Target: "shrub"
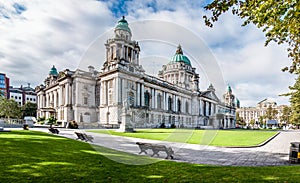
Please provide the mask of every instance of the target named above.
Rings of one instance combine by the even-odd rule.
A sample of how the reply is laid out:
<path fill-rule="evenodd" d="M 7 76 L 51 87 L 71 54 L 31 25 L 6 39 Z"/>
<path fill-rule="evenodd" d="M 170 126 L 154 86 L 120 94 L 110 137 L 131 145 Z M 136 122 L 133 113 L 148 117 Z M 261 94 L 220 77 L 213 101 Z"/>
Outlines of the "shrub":
<path fill-rule="evenodd" d="M 37 122 L 44 123 L 45 119 L 45 117 L 43 115 L 42 117 L 38 117 Z"/>
<path fill-rule="evenodd" d="M 175 124 L 171 124 L 171 128 L 176 128 L 176 125 Z"/>
<path fill-rule="evenodd" d="M 68 128 L 74 129 L 78 129 L 78 125 L 77 122 L 73 120 L 74 121 L 70 121 L 69 124 Z"/>
<path fill-rule="evenodd" d="M 159 128 L 166 128 L 165 123 L 162 123 Z"/>

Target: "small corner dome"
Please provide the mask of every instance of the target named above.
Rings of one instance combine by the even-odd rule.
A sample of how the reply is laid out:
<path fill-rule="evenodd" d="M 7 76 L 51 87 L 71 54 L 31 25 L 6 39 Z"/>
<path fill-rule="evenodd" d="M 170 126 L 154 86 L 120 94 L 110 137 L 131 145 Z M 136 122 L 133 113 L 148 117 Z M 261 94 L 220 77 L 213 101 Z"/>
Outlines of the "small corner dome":
<path fill-rule="evenodd" d="M 129 27 L 128 28 L 128 23 L 126 19 L 125 21 L 125 16 L 123 16 L 121 20 L 119 20 L 116 27 L 115 26 L 115 31 L 118 30 L 123 30 L 128 32 L 131 33 L 131 31 Z"/>
<path fill-rule="evenodd" d="M 186 64 L 187 65 L 191 66 L 191 63 L 188 57 L 184 55 L 183 56 L 183 52 L 181 47 L 180 45 L 177 47 L 176 54 L 170 58 L 170 60 L 169 64 L 172 64 L 178 62 L 182 62 Z"/>
<path fill-rule="evenodd" d="M 228 85 L 227 87 L 227 91 L 230 92 L 232 92 L 231 86 Z"/>
<path fill-rule="evenodd" d="M 49 75 L 58 76 L 58 74 L 57 70 L 54 65 L 53 66 L 50 71 L 49 74 Z"/>

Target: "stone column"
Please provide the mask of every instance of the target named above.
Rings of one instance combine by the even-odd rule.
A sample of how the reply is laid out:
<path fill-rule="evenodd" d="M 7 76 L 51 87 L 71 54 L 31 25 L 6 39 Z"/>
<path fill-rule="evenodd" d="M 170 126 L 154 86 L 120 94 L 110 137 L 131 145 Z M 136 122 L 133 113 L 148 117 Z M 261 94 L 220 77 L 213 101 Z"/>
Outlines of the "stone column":
<path fill-rule="evenodd" d="M 152 100 L 151 104 L 151 108 L 155 108 L 155 89 L 152 89 L 151 87 L 151 102 Z"/>
<path fill-rule="evenodd" d="M 210 111 L 210 102 L 208 101 L 206 101 L 206 116 L 210 116 L 209 109 Z"/>
<path fill-rule="evenodd" d="M 75 105 L 78 105 L 79 103 L 79 96 L 80 98 L 79 93 L 79 85 L 77 81 L 76 80 L 75 87 L 75 93 L 76 91 L 75 97 L 76 95 L 75 100 Z"/>
<path fill-rule="evenodd" d="M 61 106 L 62 104 L 62 87 L 63 86 L 59 85 L 58 94 L 58 101 L 59 101 L 58 105 Z"/>
<path fill-rule="evenodd" d="M 72 89 L 72 85 L 73 84 L 69 83 L 69 104 L 70 104 L 74 103 L 72 101 L 72 93 L 73 95 L 72 91 L 73 93 Z"/>
<path fill-rule="evenodd" d="M 107 104 L 107 90 L 106 92 L 107 88 L 107 82 L 106 81 L 102 81 L 101 86 L 102 93 L 101 91 L 102 94 L 101 99 L 100 103 L 101 102 L 100 104 L 105 105 Z"/>
<path fill-rule="evenodd" d="M 134 63 L 133 62 L 133 56 L 134 56 L 133 52 L 134 50 L 130 48 L 131 52 L 130 55 L 131 53 L 131 57 L 130 62 Z"/>
<path fill-rule="evenodd" d="M 177 99 L 176 95 L 173 95 L 172 99 L 173 101 L 173 111 L 177 111 Z"/>
<path fill-rule="evenodd" d="M 45 99 L 46 101 L 45 97 L 47 97 L 43 95 L 45 95 L 44 92 L 41 96 L 41 108 L 44 108 L 46 104 L 44 103 L 46 102 Z"/>
<path fill-rule="evenodd" d="M 121 90 L 122 92 L 121 88 L 120 84 L 121 86 L 121 81 L 119 80 L 122 80 L 118 77 L 117 76 L 115 84 L 115 88 L 116 102 L 117 104 L 121 104 L 122 103 L 121 100 Z"/>
<path fill-rule="evenodd" d="M 164 109 L 167 110 L 168 110 L 168 94 L 169 93 L 165 92 L 164 99 Z M 167 118 L 167 117 L 166 116 L 166 118 Z"/>
<path fill-rule="evenodd" d="M 118 78 L 120 79 L 119 82 L 120 86 L 119 87 L 119 92 L 120 96 L 119 94 L 120 100 L 119 98 L 120 105 L 122 103 L 123 99 L 124 86 L 123 81 L 125 79 L 122 78 Z"/>
<path fill-rule="evenodd" d="M 49 95 L 50 94 L 46 93 L 46 102 L 45 100 L 46 106 L 44 107 L 49 107 Z"/>
<path fill-rule="evenodd" d="M 53 92 L 53 107 L 56 108 L 57 107 L 56 103 L 57 105 L 57 94 L 56 90 L 54 91 Z"/>
<path fill-rule="evenodd" d="M 165 110 L 168 110 L 168 101 L 169 103 L 168 98 L 169 96 L 167 92 L 165 94 Z"/>
<path fill-rule="evenodd" d="M 156 110 L 158 106 L 157 101 L 158 103 L 157 98 L 157 92 L 155 88 L 154 93 L 154 107 Z"/>
<path fill-rule="evenodd" d="M 137 84 L 137 90 L 136 94 L 137 92 L 136 97 L 136 102 L 137 106 L 138 106 L 142 105 L 140 103 L 140 89 L 141 91 L 140 85 L 142 84 L 138 83 Z"/>
<path fill-rule="evenodd" d="M 37 104 L 38 106 L 37 107 L 38 109 L 41 108 L 41 95 L 37 95 Z"/>
<path fill-rule="evenodd" d="M 69 83 L 66 83 L 65 86 L 65 98 L 66 100 L 65 105 L 68 105 L 69 103 Z"/>
<path fill-rule="evenodd" d="M 207 116 L 207 111 L 208 113 L 207 108 L 207 102 L 205 101 L 203 101 L 203 115 L 206 116 Z"/>
<path fill-rule="evenodd" d="M 141 106 L 144 106 L 145 105 L 144 96 L 144 86 L 142 83 L 141 88 Z"/>
<path fill-rule="evenodd" d="M 135 53 L 135 49 L 132 49 L 132 63 L 135 64 L 136 64 L 135 59 L 136 54 Z"/>

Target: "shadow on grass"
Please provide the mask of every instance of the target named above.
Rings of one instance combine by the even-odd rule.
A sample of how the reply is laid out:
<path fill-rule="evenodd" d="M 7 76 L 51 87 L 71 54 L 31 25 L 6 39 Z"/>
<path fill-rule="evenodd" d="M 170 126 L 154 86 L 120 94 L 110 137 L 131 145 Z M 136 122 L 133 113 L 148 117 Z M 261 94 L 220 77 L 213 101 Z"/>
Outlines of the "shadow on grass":
<path fill-rule="evenodd" d="M 100 154 L 109 154 L 113 156 L 123 157 L 127 159 L 141 159 L 146 158 L 143 156 L 131 155 L 98 146 L 96 152 L 90 144 L 52 135 L 46 133 L 25 131 L 27 132 L 14 131 L 9 134 L 0 137 L 0 165 L 0 182 L 200 182 L 285 182 L 283 181 L 292 182 L 299 179 L 300 166 L 274 167 L 227 167 L 209 166 L 174 162 L 170 161 L 161 161 L 157 163 L 146 165 L 125 165 L 111 160 Z"/>

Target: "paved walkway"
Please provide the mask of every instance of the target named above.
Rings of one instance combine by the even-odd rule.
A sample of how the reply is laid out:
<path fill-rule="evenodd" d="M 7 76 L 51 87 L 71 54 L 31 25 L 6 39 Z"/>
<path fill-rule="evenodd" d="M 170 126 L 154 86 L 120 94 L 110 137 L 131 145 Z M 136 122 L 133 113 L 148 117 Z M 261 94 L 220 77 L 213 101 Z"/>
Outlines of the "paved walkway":
<path fill-rule="evenodd" d="M 162 141 L 150 140 L 127 137 L 113 136 L 111 135 L 86 132 L 94 137 L 94 141 L 92 144 L 98 145 L 109 148 L 130 153 L 137 154 L 141 151 L 135 143 L 138 142 L 144 142 L 164 144 L 164 145 L 171 146 L 175 152 L 174 159 L 176 161 L 193 163 L 198 164 L 223 165 L 234 166 L 267 166 L 290 165 L 288 161 L 289 155 L 290 142 L 300 141 L 300 131 L 283 131 L 269 142 L 263 146 L 251 148 L 234 148 L 218 147 L 181 143 L 177 143 Z M 73 130 L 67 129 L 58 129 L 62 132 L 58 135 L 76 139 L 76 137 Z M 49 129 L 38 128 L 32 128 L 32 130 L 47 131 Z M 161 158 L 165 157 L 165 153 L 161 151 Z"/>

